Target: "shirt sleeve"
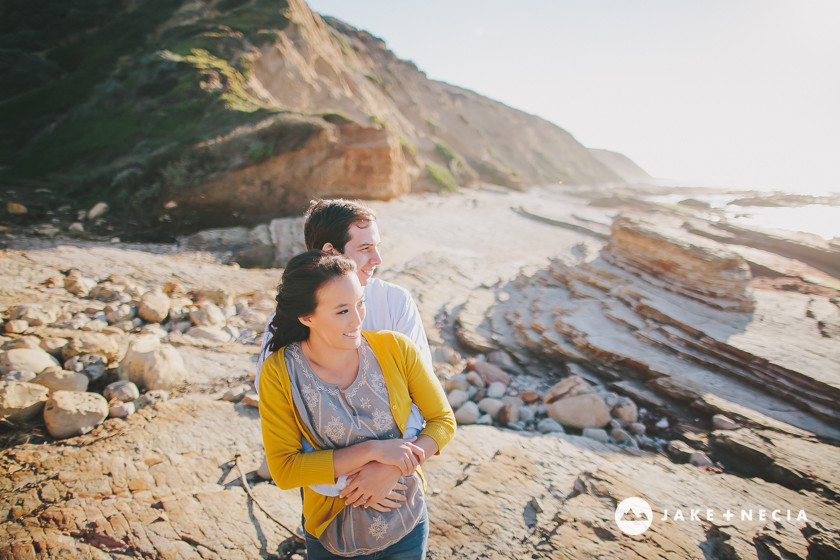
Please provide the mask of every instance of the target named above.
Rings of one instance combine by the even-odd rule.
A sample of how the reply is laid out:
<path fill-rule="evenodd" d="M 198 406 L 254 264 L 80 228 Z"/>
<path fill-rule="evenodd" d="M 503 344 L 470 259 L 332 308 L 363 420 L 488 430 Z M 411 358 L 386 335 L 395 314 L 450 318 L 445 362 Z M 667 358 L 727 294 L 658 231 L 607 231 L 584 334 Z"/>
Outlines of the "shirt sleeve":
<path fill-rule="evenodd" d="M 270 355 L 263 364 L 260 379 L 260 402 L 259 407 L 263 439 L 267 462 L 273 479 L 277 486 L 284 489 L 321 484 L 335 484 L 333 457 L 333 450 L 318 450 L 308 453 L 302 451 L 301 440 L 303 433 L 296 417 L 295 409 L 287 383 L 288 378 L 281 350 Z"/>
<path fill-rule="evenodd" d="M 419 352 L 421 358 L 428 369 L 433 371 L 433 363 L 430 349 L 427 337 L 422 322 L 419 311 L 413 299 L 408 291 L 403 288 L 399 291 L 404 300 L 401 311 L 394 319 L 394 330 L 407 336 L 416 347 Z"/>
<path fill-rule="evenodd" d="M 274 317 L 273 313 L 269 318 L 266 324 L 258 356 L 257 363 L 256 374 L 254 384 L 255 389 L 259 394 L 259 383 L 262 365 L 270 353 L 268 347 L 271 336 L 269 329 Z"/>

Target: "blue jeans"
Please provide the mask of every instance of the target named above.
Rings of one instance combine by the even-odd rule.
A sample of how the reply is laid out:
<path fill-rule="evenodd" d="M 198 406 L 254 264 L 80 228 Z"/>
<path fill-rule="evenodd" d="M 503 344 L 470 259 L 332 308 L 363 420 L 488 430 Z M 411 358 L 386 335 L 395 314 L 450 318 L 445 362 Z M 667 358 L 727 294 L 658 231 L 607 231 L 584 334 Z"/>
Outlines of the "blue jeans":
<path fill-rule="evenodd" d="M 428 516 L 425 511 L 416 527 L 399 541 L 388 547 L 375 553 L 352 557 L 358 560 L 424 560 L 427 552 L 427 544 L 429 529 Z M 317 538 L 306 532 L 306 551 L 308 560 L 329 560 L 347 558 L 340 556 L 334 555 L 323 547 Z"/>

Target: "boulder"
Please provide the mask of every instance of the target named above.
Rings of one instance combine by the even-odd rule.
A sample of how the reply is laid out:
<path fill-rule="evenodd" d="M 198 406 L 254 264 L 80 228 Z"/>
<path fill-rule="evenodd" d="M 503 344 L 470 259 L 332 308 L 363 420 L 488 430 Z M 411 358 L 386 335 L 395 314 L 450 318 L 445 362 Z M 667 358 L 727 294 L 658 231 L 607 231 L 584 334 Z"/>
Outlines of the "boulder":
<path fill-rule="evenodd" d="M 62 349 L 62 356 L 65 361 L 75 356 L 92 354 L 102 356 L 109 362 L 119 361 L 120 357 L 120 351 L 118 341 L 113 337 L 102 333 L 88 332 L 76 334 Z"/>
<path fill-rule="evenodd" d="M 52 356 L 39 348 L 16 348 L 0 353 L 0 373 L 6 373 L 14 371 L 30 371 L 38 374 L 48 367 L 60 365 L 58 361 Z"/>
<path fill-rule="evenodd" d="M 139 389 L 135 383 L 127 380 L 119 380 L 106 386 L 103 392 L 103 396 L 109 401 L 116 400 L 127 402 L 135 400 L 140 397 Z"/>
<path fill-rule="evenodd" d="M 46 403 L 44 409 L 44 420 L 48 431 L 53 438 L 60 439 L 84 434 L 91 431 L 108 417 L 109 411 L 108 404 L 104 397 L 95 393 L 64 391 L 56 391 Z"/>
<path fill-rule="evenodd" d="M 0 381 L 0 418 L 14 422 L 23 422 L 39 414 L 44 409 L 44 403 L 49 399 L 49 389 L 41 385 L 27 382 Z"/>
<path fill-rule="evenodd" d="M 167 344 L 163 344 L 155 337 L 151 335 L 141 335 L 130 344 L 126 355 L 121 364 L 121 377 L 135 383 L 138 387 L 150 390 L 169 390 L 186 378 L 183 360 L 179 352 L 173 347 Z"/>
<path fill-rule="evenodd" d="M 137 313 L 143 320 L 154 323 L 162 322 L 168 315 L 170 307 L 170 298 L 161 291 L 151 291 L 144 294 L 141 298 L 138 306 Z"/>
<path fill-rule="evenodd" d="M 53 366 L 46 369 L 35 378 L 32 382 L 45 386 L 52 392 L 61 391 L 87 391 L 89 380 L 87 376 L 81 373 L 65 370 L 58 366 Z"/>
<path fill-rule="evenodd" d="M 592 427 L 599 428 L 608 424 L 610 420 L 610 411 L 602 398 L 595 394 L 581 394 L 556 401 L 549 406 L 548 416 L 565 426 L 570 426 L 581 429 Z"/>
<path fill-rule="evenodd" d="M 563 379 L 547 390 L 543 398 L 544 403 L 549 404 L 555 401 L 568 397 L 595 392 L 594 388 L 585 380 L 581 377 L 576 375 L 571 375 Z"/>

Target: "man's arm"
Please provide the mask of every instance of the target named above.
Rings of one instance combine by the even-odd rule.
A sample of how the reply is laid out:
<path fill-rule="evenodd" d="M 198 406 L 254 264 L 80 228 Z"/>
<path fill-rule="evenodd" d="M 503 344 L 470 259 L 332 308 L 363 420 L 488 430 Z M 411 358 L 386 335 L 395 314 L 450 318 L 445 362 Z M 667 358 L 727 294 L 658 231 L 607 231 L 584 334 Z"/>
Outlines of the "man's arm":
<path fill-rule="evenodd" d="M 431 372 L 433 370 L 433 365 L 431 353 L 427 337 L 422 322 L 419 311 L 412 297 L 408 291 L 403 288 L 401 294 L 405 299 L 404 303 L 400 312 L 396 314 L 394 318 L 395 322 L 393 330 L 401 333 L 405 335 L 414 343 L 420 354 L 421 359 Z"/>

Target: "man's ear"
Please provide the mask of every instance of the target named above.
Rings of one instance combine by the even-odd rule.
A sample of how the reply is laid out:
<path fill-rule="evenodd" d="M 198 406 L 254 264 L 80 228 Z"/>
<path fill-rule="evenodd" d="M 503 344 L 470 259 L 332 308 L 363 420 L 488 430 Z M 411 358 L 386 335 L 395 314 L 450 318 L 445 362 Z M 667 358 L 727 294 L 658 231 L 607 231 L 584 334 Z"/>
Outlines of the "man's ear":
<path fill-rule="evenodd" d="M 335 250 L 334 246 L 330 243 L 328 242 L 323 245 L 322 250 L 323 252 L 333 256 L 339 254 L 339 252 Z"/>

